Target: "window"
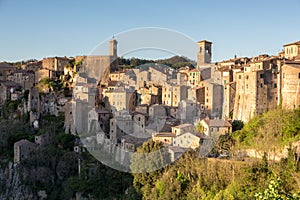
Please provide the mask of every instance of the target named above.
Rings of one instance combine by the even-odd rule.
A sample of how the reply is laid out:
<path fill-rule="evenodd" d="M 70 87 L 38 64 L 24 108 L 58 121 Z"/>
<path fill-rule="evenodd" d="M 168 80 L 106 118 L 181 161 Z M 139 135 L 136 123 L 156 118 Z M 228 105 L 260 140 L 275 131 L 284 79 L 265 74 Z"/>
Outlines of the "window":
<path fill-rule="evenodd" d="M 300 80 L 300 73 L 298 73 L 298 77 Z"/>
<path fill-rule="evenodd" d="M 202 53 L 202 47 L 200 47 L 199 52 Z"/>
<path fill-rule="evenodd" d="M 239 75 L 239 79 L 241 79 L 241 75 Z"/>
<path fill-rule="evenodd" d="M 277 88 L 277 84 L 275 82 L 274 84 L 274 88 Z"/>
<path fill-rule="evenodd" d="M 264 78 L 264 74 L 260 74 L 260 77 L 261 79 Z"/>

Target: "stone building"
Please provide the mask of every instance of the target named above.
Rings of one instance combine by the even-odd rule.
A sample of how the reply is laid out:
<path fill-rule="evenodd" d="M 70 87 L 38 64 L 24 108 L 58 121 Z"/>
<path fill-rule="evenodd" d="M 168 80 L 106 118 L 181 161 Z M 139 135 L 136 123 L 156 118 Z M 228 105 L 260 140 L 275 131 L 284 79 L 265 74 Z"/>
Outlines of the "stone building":
<path fill-rule="evenodd" d="M 227 120 L 213 119 L 206 118 L 206 119 L 201 120 L 200 123 L 203 126 L 204 130 L 204 134 L 208 136 L 217 136 L 227 134 L 231 132 L 232 130 L 232 126 Z M 198 122 L 195 123 L 199 123 L 199 120 Z"/>
<path fill-rule="evenodd" d="M 203 40 L 198 42 L 198 46 L 197 61 L 197 66 L 199 67 L 204 66 L 211 63 L 212 57 L 212 42 L 210 42 L 206 40 Z"/>
<path fill-rule="evenodd" d="M 119 71 L 111 72 L 109 75 L 109 79 L 112 81 L 122 81 L 124 80 L 125 70 L 123 70 Z"/>
<path fill-rule="evenodd" d="M 118 111 L 113 114 L 115 114 L 114 118 L 110 119 L 110 139 L 111 143 L 115 144 L 119 144 L 121 141 L 121 137 L 125 136 L 127 134 L 132 134 L 134 130 L 133 129 L 133 123 L 132 116 L 125 110 L 121 111 Z"/>
<path fill-rule="evenodd" d="M 65 105 L 65 118 L 64 123 L 65 133 L 72 133 L 76 132 L 73 130 L 75 129 L 74 127 L 74 123 L 72 109 L 72 101 L 68 101 Z M 74 131 L 71 131 L 72 130 Z"/>
<path fill-rule="evenodd" d="M 9 64 L 5 63 L 0 63 L 0 81 L 5 81 L 7 80 L 7 76 L 11 75 L 16 69 L 15 67 Z"/>
<path fill-rule="evenodd" d="M 159 97 L 159 96 L 152 92 L 151 88 L 145 87 L 143 87 L 137 90 L 137 103 L 140 104 L 144 104 L 151 105 L 156 104 L 160 102 Z"/>
<path fill-rule="evenodd" d="M 30 90 L 28 96 L 28 111 L 41 112 L 41 105 L 39 92 L 37 88 L 35 87 L 31 89 Z"/>
<path fill-rule="evenodd" d="M 294 42 L 289 44 L 285 44 L 284 47 L 284 56 L 286 59 L 293 60 L 299 60 L 300 62 L 300 41 L 296 41 L 298 42 Z"/>
<path fill-rule="evenodd" d="M 177 136 L 182 134 L 186 132 L 190 132 L 193 133 L 195 132 L 195 128 L 193 124 L 184 123 L 186 124 L 182 124 L 175 126 L 172 127 L 172 133 L 176 135 Z"/>
<path fill-rule="evenodd" d="M 93 79 L 97 82 L 101 80 L 102 83 L 109 81 L 109 76 L 110 72 L 113 72 L 117 70 L 117 41 L 113 39 L 111 40 L 110 41 L 110 51 L 109 55 L 90 55 L 85 57 L 85 59 L 82 64 L 82 68 L 81 70 L 85 72 L 89 78 Z"/>
<path fill-rule="evenodd" d="M 111 117 L 112 119 L 112 114 L 107 110 L 104 108 L 101 109 L 97 107 L 95 107 L 89 112 L 88 117 L 88 132 L 92 131 L 89 129 L 93 126 L 91 125 L 93 120 L 98 123 L 101 131 L 107 133 L 109 132 L 109 122 Z"/>
<path fill-rule="evenodd" d="M 166 83 L 162 86 L 162 103 L 167 106 L 176 107 L 178 107 L 179 103 L 181 100 L 185 100 L 187 99 L 188 91 L 188 87 L 183 85 L 179 85 Z"/>
<path fill-rule="evenodd" d="M 121 86 L 113 90 L 106 91 L 103 95 L 106 100 L 106 108 L 112 111 L 112 112 L 117 111 L 123 110 L 134 111 L 137 102 L 136 101 L 136 93 L 135 89 L 131 87 Z"/>
<path fill-rule="evenodd" d="M 189 123 L 193 122 L 194 118 L 196 118 L 198 116 L 199 112 L 199 104 L 195 101 L 197 100 L 191 101 L 193 100 L 181 100 L 178 107 L 177 118 L 179 119 L 183 122 L 185 123 Z"/>
<path fill-rule="evenodd" d="M 273 109 L 278 105 L 277 72 L 277 63 L 278 59 L 266 56 L 253 58 L 248 64 L 243 66 L 243 71 L 235 73 L 236 87 L 235 101 L 233 115 L 233 119 L 247 121 L 252 118 L 256 114 L 262 114 L 266 110 Z"/>
<path fill-rule="evenodd" d="M 187 80 L 188 86 L 194 87 L 198 86 L 198 83 L 199 85 L 201 80 L 200 75 L 200 70 L 199 70 L 195 68 L 196 69 L 189 70 L 187 74 Z"/>
<path fill-rule="evenodd" d="M 39 83 L 42 79 L 48 78 L 50 79 L 55 78 L 55 74 L 50 70 L 46 69 L 41 69 L 36 71 L 35 72 L 35 83 Z"/>
<path fill-rule="evenodd" d="M 162 142 L 165 146 L 172 145 L 173 145 L 173 141 L 176 136 L 176 135 L 170 132 L 154 132 L 152 135 L 152 140 L 155 142 Z"/>
<path fill-rule="evenodd" d="M 299 108 L 300 104 L 300 63 L 292 62 L 286 62 L 281 68 L 281 76 L 279 84 L 282 100 L 281 98 L 282 107 L 288 109 L 292 109 Z"/>
<path fill-rule="evenodd" d="M 136 151 L 137 147 L 141 146 L 148 138 L 137 138 L 130 135 L 126 135 L 121 137 L 121 148 L 123 151 L 132 152 L 132 153 Z"/>
<path fill-rule="evenodd" d="M 223 85 L 217 83 L 213 83 L 209 81 L 201 81 L 199 87 L 197 87 L 196 94 L 196 98 L 200 105 L 200 112 L 203 112 L 208 116 L 212 118 L 219 118 L 222 116 L 223 106 L 224 93 L 223 90 Z"/>
<path fill-rule="evenodd" d="M 178 136 L 176 136 L 173 140 L 173 146 L 175 146 L 185 148 L 190 148 L 195 149 L 199 147 L 200 145 L 201 139 L 200 135 L 196 133 L 186 132 Z"/>
<path fill-rule="evenodd" d="M 170 158 L 171 162 L 173 162 L 178 159 L 181 155 L 185 153 L 188 149 L 180 147 L 174 146 L 169 146 L 168 149 L 169 155 L 170 153 Z"/>
<path fill-rule="evenodd" d="M 35 143 L 41 146 L 43 146 L 48 145 L 53 143 L 54 137 L 54 133 L 52 132 L 47 132 L 49 133 L 45 133 L 40 135 L 35 136 Z"/>
<path fill-rule="evenodd" d="M 149 121 L 149 115 L 145 113 L 134 112 L 133 115 L 133 130 L 135 134 L 140 135 L 144 135 L 147 125 L 148 127 Z"/>
<path fill-rule="evenodd" d="M 20 87 L 18 84 L 10 81 L 0 81 L 0 105 L 4 105 L 7 100 L 11 100 L 11 95 L 14 91 Z"/>
<path fill-rule="evenodd" d="M 35 151 L 37 146 L 36 144 L 24 139 L 22 139 L 14 144 L 14 162 L 18 163 L 23 160 L 30 157 L 34 151 Z"/>
<path fill-rule="evenodd" d="M 42 62 L 42 68 L 45 69 L 56 72 L 58 74 L 56 75 L 60 75 L 63 74 L 64 70 L 64 67 L 70 64 L 70 61 L 73 60 L 66 57 L 50 57 L 48 58 L 44 58 Z"/>
<path fill-rule="evenodd" d="M 21 70 L 15 70 L 11 75 L 7 76 L 7 80 L 17 83 L 23 88 L 25 89 L 29 89 L 33 87 L 35 83 L 35 73 L 33 71 Z"/>

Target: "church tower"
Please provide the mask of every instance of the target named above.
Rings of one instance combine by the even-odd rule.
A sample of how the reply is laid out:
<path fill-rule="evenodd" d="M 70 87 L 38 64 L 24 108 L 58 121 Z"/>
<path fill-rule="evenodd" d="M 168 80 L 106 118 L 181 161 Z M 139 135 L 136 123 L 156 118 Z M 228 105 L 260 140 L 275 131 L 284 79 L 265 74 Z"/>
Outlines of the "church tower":
<path fill-rule="evenodd" d="M 206 40 L 203 40 L 198 42 L 198 48 L 197 61 L 197 65 L 198 67 L 209 64 L 211 63 L 212 53 L 212 42 L 210 42 Z"/>
<path fill-rule="evenodd" d="M 117 56 L 117 42 L 113 37 L 111 41 L 110 39 L 110 56 Z"/>

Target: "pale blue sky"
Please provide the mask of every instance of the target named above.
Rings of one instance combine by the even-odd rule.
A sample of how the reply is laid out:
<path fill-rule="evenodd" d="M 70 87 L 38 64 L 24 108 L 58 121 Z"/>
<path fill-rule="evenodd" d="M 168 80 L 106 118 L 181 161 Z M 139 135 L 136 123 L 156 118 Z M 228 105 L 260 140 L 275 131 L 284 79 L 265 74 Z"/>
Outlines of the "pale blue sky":
<path fill-rule="evenodd" d="M 277 54 L 282 48 L 282 44 L 300 40 L 300 0 L 281 1 L 277 0 L 253 0 L 249 1 L 199 0 L 182 1 L 168 0 L 136 0 L 104 1 L 54 0 L 50 1 L 40 0 L 0 0 L 0 61 L 16 61 L 34 58 L 38 59 L 51 56 L 67 56 L 86 55 L 101 42 L 123 31 L 143 27 L 158 27 L 176 30 L 190 37 L 196 41 L 206 39 L 213 42 L 213 62 L 231 58 L 235 53 L 239 56 L 254 56 L 262 53 Z"/>

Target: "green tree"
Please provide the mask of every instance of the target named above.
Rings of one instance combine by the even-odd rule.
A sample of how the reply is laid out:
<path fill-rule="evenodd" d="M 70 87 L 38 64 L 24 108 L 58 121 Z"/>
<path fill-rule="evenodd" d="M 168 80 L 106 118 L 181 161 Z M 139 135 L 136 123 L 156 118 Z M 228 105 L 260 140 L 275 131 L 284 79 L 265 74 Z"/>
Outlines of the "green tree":
<path fill-rule="evenodd" d="M 204 127 L 199 121 L 196 126 L 196 131 L 200 133 L 204 133 Z"/>

